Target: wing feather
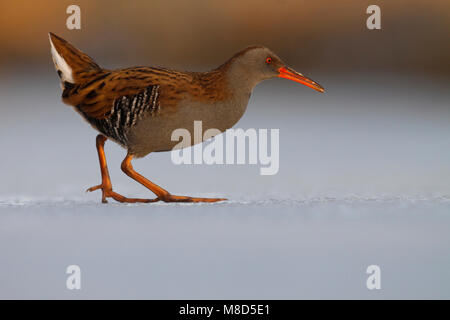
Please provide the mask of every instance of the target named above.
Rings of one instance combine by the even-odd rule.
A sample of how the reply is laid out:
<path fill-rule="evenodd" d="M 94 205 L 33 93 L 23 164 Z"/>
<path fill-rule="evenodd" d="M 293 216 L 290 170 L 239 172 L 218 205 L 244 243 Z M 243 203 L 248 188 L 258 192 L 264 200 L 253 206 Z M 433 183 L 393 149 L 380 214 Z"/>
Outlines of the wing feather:
<path fill-rule="evenodd" d="M 157 106 L 162 110 L 169 111 L 176 107 L 176 103 L 185 94 L 187 85 L 192 82 L 192 78 L 189 74 L 160 68 L 142 67 L 136 67 L 114 71 L 103 70 L 88 80 L 83 84 L 67 87 L 63 93 L 63 101 L 68 104 L 76 107 L 86 117 L 98 119 L 104 119 L 109 117 L 117 101 L 121 101 L 122 97 L 134 97 L 130 101 L 130 111 L 136 109 L 136 105 L 148 105 L 151 98 L 157 96 L 158 103 L 152 100 L 150 109 Z M 157 92 L 147 91 L 148 87 L 153 87 L 158 88 Z M 132 112 L 145 113 L 145 108 Z"/>

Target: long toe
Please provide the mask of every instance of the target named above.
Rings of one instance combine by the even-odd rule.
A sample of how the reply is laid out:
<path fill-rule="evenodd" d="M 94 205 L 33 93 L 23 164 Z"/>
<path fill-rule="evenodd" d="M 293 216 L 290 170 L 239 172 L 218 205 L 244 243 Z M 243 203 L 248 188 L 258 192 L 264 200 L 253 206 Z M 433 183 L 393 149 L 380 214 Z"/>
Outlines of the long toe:
<path fill-rule="evenodd" d="M 168 195 L 161 199 L 161 200 L 165 202 L 196 202 L 194 203 L 205 202 L 210 203 L 222 201 L 226 201 L 228 199 L 224 198 L 199 198 L 183 196 L 169 195 Z"/>
<path fill-rule="evenodd" d="M 106 197 L 110 197 L 119 202 L 124 203 L 148 203 L 160 201 L 161 200 L 157 198 L 153 199 L 148 199 L 132 198 L 128 198 L 121 195 L 111 190 L 111 191 L 106 193 Z"/>

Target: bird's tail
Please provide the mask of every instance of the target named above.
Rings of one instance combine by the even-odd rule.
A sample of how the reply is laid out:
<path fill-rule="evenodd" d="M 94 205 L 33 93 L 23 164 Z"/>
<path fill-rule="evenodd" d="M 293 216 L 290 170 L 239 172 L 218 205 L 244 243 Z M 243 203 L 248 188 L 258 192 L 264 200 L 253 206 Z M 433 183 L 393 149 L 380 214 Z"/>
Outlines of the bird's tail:
<path fill-rule="evenodd" d="M 74 86 L 76 84 L 84 83 L 97 74 L 102 70 L 92 58 L 85 54 L 63 39 L 50 32 L 49 36 L 53 61 L 58 74 L 61 80 L 63 89 Z"/>

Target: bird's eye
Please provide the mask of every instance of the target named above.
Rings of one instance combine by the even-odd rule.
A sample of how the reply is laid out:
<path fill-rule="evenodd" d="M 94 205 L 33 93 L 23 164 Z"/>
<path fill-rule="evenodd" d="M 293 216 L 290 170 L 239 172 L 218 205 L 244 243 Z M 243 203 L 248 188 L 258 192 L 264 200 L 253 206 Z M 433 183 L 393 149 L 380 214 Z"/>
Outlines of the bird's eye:
<path fill-rule="evenodd" d="M 272 58 L 271 57 L 267 57 L 266 59 L 266 63 L 268 64 L 272 63 Z"/>

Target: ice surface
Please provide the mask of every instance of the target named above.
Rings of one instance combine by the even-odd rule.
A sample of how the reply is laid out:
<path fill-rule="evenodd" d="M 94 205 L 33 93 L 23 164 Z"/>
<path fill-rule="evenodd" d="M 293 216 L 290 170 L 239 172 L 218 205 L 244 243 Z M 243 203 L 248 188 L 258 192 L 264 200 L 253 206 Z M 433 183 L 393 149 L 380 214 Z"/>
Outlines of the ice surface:
<path fill-rule="evenodd" d="M 84 193 L 86 188 L 99 183 L 100 177 L 94 144 L 95 132 L 75 113 L 59 101 L 59 86 L 53 74 L 37 79 L 31 77 L 26 83 L 13 78 L 0 85 L 0 144 L 2 152 L 0 161 L 0 298 L 289 298 L 450 298 L 450 94 L 446 86 L 425 79 L 384 77 L 363 78 L 355 75 L 340 79 L 314 76 L 328 91 L 323 95 L 287 82 L 271 81 L 257 87 L 245 116 L 237 125 L 241 128 L 280 128 L 280 172 L 274 176 L 259 176 L 259 166 L 242 165 L 206 166 L 174 166 L 166 152 L 135 161 L 134 168 L 175 194 L 228 197 L 231 201 L 214 204 L 100 204 L 100 192 Z M 146 190 L 121 173 L 119 164 L 126 153 L 108 141 L 106 150 L 113 183 L 117 192 L 136 197 L 151 197 Z M 82 291 L 66 290 L 66 266 L 78 264 L 82 271 Z M 380 265 L 382 272 L 382 290 L 366 289 L 366 267 L 372 264 Z"/>

